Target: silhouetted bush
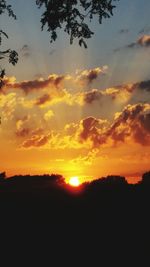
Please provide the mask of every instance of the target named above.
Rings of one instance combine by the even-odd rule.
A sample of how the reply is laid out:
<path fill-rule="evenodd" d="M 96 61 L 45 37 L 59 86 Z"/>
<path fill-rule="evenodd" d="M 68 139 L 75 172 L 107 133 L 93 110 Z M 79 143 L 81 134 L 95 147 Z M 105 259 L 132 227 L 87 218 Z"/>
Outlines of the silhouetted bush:
<path fill-rule="evenodd" d="M 142 177 L 142 181 L 139 183 L 146 184 L 150 185 L 150 171 L 145 173 L 144 173 Z"/>
<path fill-rule="evenodd" d="M 3 173 L 0 173 L 0 181 L 3 181 L 6 177 L 6 173 L 5 172 L 1 172 Z"/>

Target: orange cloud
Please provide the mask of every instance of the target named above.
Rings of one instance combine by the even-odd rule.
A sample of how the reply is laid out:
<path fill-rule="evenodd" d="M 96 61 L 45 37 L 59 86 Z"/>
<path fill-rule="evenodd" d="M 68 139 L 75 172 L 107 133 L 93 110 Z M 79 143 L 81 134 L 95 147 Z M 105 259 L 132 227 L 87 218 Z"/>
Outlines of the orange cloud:
<path fill-rule="evenodd" d="M 142 36 L 134 42 L 131 43 L 123 47 L 118 48 L 114 49 L 114 52 L 117 52 L 123 49 L 127 49 L 125 48 L 129 49 L 142 48 L 146 48 L 150 47 L 150 35 L 144 35 Z"/>
<path fill-rule="evenodd" d="M 145 46 L 146 47 L 150 46 L 150 35 L 144 35 L 138 39 L 137 44 L 139 44 L 141 46 Z"/>
<path fill-rule="evenodd" d="M 62 82 L 65 78 L 65 76 L 61 75 L 51 74 L 53 75 L 49 75 L 47 79 L 39 78 L 41 79 L 32 80 L 30 81 L 16 82 L 16 79 L 13 77 L 9 78 L 5 78 L 4 81 L 4 89 L 10 89 L 8 88 L 15 89 L 20 89 L 24 91 L 27 94 L 34 90 L 37 90 L 45 88 L 51 85 L 57 88 Z"/>
<path fill-rule="evenodd" d="M 107 132 L 107 136 L 110 136 L 115 142 L 119 142 L 120 141 L 124 142 L 129 138 L 133 140 L 133 141 L 142 145 L 150 145 L 150 105 L 148 104 L 137 104 L 133 105 L 129 105 L 126 107 L 124 109 L 117 118 L 115 122 L 113 123 L 111 127 Z"/>
<path fill-rule="evenodd" d="M 49 140 L 50 136 L 51 135 L 34 135 L 29 139 L 25 140 L 22 145 L 23 148 L 40 147 L 41 147 L 47 144 Z"/>
<path fill-rule="evenodd" d="M 118 108 L 118 104 L 120 104 L 120 107 L 128 103 L 132 96 L 133 92 L 128 90 L 128 86 L 120 86 L 120 88 L 116 87 L 112 88 L 107 88 L 104 90 L 96 89 L 92 89 L 92 90 L 77 94 L 74 101 L 75 102 L 82 106 L 88 105 L 87 108 L 89 108 L 89 105 L 97 105 L 97 104 L 101 106 L 101 111 L 104 111 L 106 106 L 109 105 L 111 110 L 116 104 Z"/>
<path fill-rule="evenodd" d="M 29 128 L 23 128 L 19 130 L 16 132 L 17 137 L 26 137 L 28 134 L 29 136 L 30 130 Z"/>
<path fill-rule="evenodd" d="M 96 148 L 108 143 L 110 139 L 112 143 L 127 142 L 129 139 L 140 144 L 148 144 L 148 133 L 149 113 L 144 104 L 136 104 L 138 97 L 140 102 L 146 101 L 150 88 L 150 81 L 144 81 L 137 83 L 123 85 L 104 89 L 105 90 L 95 89 L 79 93 L 69 91 L 62 86 L 57 88 L 65 78 L 70 80 L 67 76 L 60 76 L 53 74 L 46 79 L 42 79 L 17 83 L 14 77 L 6 78 L 6 87 L 10 86 L 11 89 L 0 95 L 0 108 L 2 124 L 2 131 L 9 132 L 24 141 L 23 146 L 28 147 L 32 144 L 36 147 L 46 145 L 41 141 L 46 139 L 42 136 L 47 136 L 49 131 L 56 131 L 52 141 L 50 137 L 48 145 L 54 148 L 64 148 L 66 147 L 79 148 L 83 147 Z M 79 76 L 89 82 L 96 78 L 98 74 L 102 72 L 102 69 L 98 68 L 81 72 Z M 44 131 L 37 134 L 32 132 L 39 127 Z M 139 110 L 139 113 L 135 111 L 136 117 L 131 116 L 134 110 Z M 23 85 L 23 90 L 15 90 L 13 88 L 20 88 Z M 48 83 L 55 85 L 55 86 L 46 87 Z M 52 119 L 50 125 L 49 121 L 55 114 L 55 118 Z M 124 122 L 125 115 L 129 118 Z M 21 92 L 27 90 L 27 95 Z M 34 89 L 39 91 L 33 92 Z M 66 125 L 65 129 L 62 128 Z"/>
<path fill-rule="evenodd" d="M 127 48 L 133 48 L 146 47 L 144 48 L 150 47 L 150 35 L 144 35 L 140 37 L 137 41 L 132 43 L 127 46 Z"/>
<path fill-rule="evenodd" d="M 81 156 L 81 155 L 76 158 L 72 159 L 70 162 L 74 164 L 81 164 L 88 165 L 92 165 L 93 162 L 96 158 L 99 151 L 98 149 L 92 149 L 92 150 L 88 152 L 86 156 Z"/>
<path fill-rule="evenodd" d="M 109 143 L 109 139 L 116 144 L 121 142 L 124 143 L 130 141 L 137 143 L 141 145 L 148 146 L 150 145 L 150 104 L 137 104 L 133 105 L 129 105 L 123 109 L 123 111 L 115 115 L 115 121 L 111 124 L 107 122 L 109 121 L 97 119 L 93 117 L 88 117 L 80 121 L 79 125 L 72 124 L 66 127 L 74 137 L 81 145 L 87 144 L 88 147 L 96 148 L 100 148 L 100 146 Z"/>
<path fill-rule="evenodd" d="M 131 143 L 129 142 L 137 143 L 144 146 L 150 146 L 150 104 L 136 104 L 134 105 L 129 105 L 124 108 L 122 112 L 115 114 L 115 118 L 113 123 L 111 124 L 106 120 L 97 119 L 93 117 L 89 117 L 85 118 L 78 123 L 72 123 L 66 125 L 64 130 L 60 133 L 47 134 L 43 128 L 43 134 L 38 135 L 33 135 L 33 130 L 30 138 L 29 138 L 23 142 L 22 147 L 26 148 L 33 147 L 40 147 L 46 145 L 47 143 L 50 148 L 57 149 L 71 148 L 78 149 L 82 148 L 95 149 L 99 149 L 103 146 L 106 145 L 110 147 L 114 144 L 123 143 Z M 18 132 L 18 136 L 25 137 L 30 133 L 28 128 L 21 128 Z"/>
<path fill-rule="evenodd" d="M 53 111 L 52 110 L 48 110 L 44 115 L 44 117 L 45 121 L 49 121 L 54 115 Z"/>

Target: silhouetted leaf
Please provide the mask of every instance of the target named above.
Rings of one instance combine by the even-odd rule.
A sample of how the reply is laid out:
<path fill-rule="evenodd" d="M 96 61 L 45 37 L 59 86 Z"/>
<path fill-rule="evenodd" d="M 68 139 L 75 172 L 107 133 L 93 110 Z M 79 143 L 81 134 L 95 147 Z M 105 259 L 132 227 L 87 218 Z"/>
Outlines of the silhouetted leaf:
<path fill-rule="evenodd" d="M 46 26 L 51 35 L 50 36 L 50 42 L 54 42 L 57 38 L 57 34 L 56 32 L 59 28 L 63 28 L 66 33 L 70 36 L 70 44 L 72 44 L 74 39 L 79 39 L 79 45 L 87 48 L 86 44 L 85 39 L 91 38 L 94 33 L 90 29 L 85 21 L 87 22 L 87 19 L 92 20 L 94 16 L 98 17 L 99 23 L 102 23 L 102 18 L 110 18 L 113 14 L 113 9 L 116 7 L 112 3 L 120 0 L 69 0 L 71 1 L 63 0 L 36 0 L 36 3 L 39 8 L 43 7 L 44 11 L 41 18 L 41 25 L 42 31 Z"/>
<path fill-rule="evenodd" d="M 79 41 L 79 45 L 82 46 L 82 43 L 86 49 L 87 47 L 87 46 L 84 40 L 83 39 L 82 37 Z"/>
<path fill-rule="evenodd" d="M 9 57 L 9 62 L 13 64 L 14 66 L 18 61 L 18 53 L 17 52 L 13 50 L 13 51 L 10 52 Z"/>

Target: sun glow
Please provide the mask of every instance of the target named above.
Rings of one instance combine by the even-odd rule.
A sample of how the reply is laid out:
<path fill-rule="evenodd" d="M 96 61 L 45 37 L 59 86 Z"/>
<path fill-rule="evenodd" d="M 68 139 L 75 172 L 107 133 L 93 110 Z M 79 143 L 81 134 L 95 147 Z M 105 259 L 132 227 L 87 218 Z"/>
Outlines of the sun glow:
<path fill-rule="evenodd" d="M 70 185 L 76 187 L 78 187 L 80 185 L 80 181 L 78 176 L 73 176 L 75 177 L 70 177 L 69 182 Z"/>

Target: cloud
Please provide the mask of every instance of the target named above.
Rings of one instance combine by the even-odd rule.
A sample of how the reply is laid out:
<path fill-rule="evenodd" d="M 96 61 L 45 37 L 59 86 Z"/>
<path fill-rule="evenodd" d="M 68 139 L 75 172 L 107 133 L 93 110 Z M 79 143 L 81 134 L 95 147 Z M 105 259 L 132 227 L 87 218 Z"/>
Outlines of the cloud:
<path fill-rule="evenodd" d="M 150 26 L 146 26 L 140 30 L 139 33 L 140 34 L 149 33 L 150 31 Z"/>
<path fill-rule="evenodd" d="M 24 45 L 23 46 L 20 50 L 21 53 L 23 57 L 27 57 L 26 58 L 30 56 L 31 55 L 31 51 L 30 47 L 26 44 Z"/>
<path fill-rule="evenodd" d="M 140 37 L 137 41 L 130 44 L 125 47 L 127 48 L 135 48 L 146 47 L 144 48 L 149 47 L 150 47 L 150 35 L 144 35 Z"/>
<path fill-rule="evenodd" d="M 150 46 L 150 35 L 144 35 L 142 36 L 135 41 L 137 42 L 133 42 L 123 47 L 118 48 L 114 49 L 114 52 L 118 52 L 124 49 L 128 49 L 141 48 L 149 48 Z"/>
<path fill-rule="evenodd" d="M 119 145 L 126 143 L 126 144 L 137 143 L 142 146 L 150 146 L 150 104 L 137 104 L 133 105 L 129 105 L 124 108 L 122 112 L 115 114 L 114 121 L 111 123 L 106 120 L 103 120 L 92 117 L 87 117 L 75 124 L 66 125 L 65 130 L 59 134 L 58 132 L 54 133 L 38 133 L 31 136 L 22 142 L 21 147 L 26 148 L 37 147 L 44 147 L 44 146 L 55 149 L 60 149 L 69 148 L 78 149 L 82 148 L 91 149 L 91 151 L 96 151 L 97 155 L 97 149 L 100 150 L 100 148 L 105 146 L 109 147 L 113 147 L 115 145 Z M 90 163 L 94 157 L 95 153 L 92 152 L 83 158 L 87 160 L 87 164 L 91 164 Z M 28 129 L 21 127 L 20 136 L 27 137 L 28 133 Z M 78 161 L 82 161 L 82 157 L 78 157 Z"/>
<path fill-rule="evenodd" d="M 124 47 L 125 48 L 133 48 L 138 47 L 137 43 L 133 42 Z"/>
<path fill-rule="evenodd" d="M 44 117 L 45 121 L 49 121 L 54 115 L 53 111 L 52 110 L 48 110 L 44 115 Z"/>
<path fill-rule="evenodd" d="M 122 112 L 116 113 L 114 117 L 114 121 L 111 123 L 106 120 L 103 120 L 92 117 L 88 117 L 80 121 L 78 125 L 76 124 L 72 124 L 67 126 L 67 130 L 69 129 L 70 136 L 71 134 L 73 139 L 74 139 L 80 144 L 84 146 L 85 145 L 90 148 L 96 149 L 96 148 L 100 149 L 101 146 L 106 145 L 112 146 L 122 143 L 137 143 L 143 146 L 150 146 L 150 104 L 137 104 L 133 105 L 128 105 L 124 108 Z"/>
<path fill-rule="evenodd" d="M 141 144 L 148 144 L 147 138 L 148 132 L 148 126 L 149 116 L 144 103 L 148 102 L 150 98 L 150 80 L 122 85 L 104 89 L 95 89 L 80 91 L 80 92 L 65 88 L 63 81 L 68 82 L 68 75 L 60 75 L 52 74 L 46 79 L 37 79 L 33 81 L 28 81 L 17 83 L 15 77 L 6 78 L 5 90 L 0 95 L 0 112 L 2 120 L 1 128 L 4 136 L 8 136 L 6 131 L 10 133 L 11 138 L 14 137 L 17 144 L 21 143 L 27 148 L 31 146 L 38 147 L 45 147 L 45 143 L 49 147 L 56 149 L 72 148 L 77 149 L 88 148 L 92 149 L 99 148 L 104 145 L 111 144 L 117 144 L 131 141 Z M 136 105 L 141 105 L 143 109 L 139 110 L 139 115 L 135 118 L 131 115 Z M 46 139 L 47 135 L 54 130 L 53 136 Z M 128 119 L 124 122 L 124 115 L 128 113 Z M 42 131 L 36 132 L 36 129 L 42 129 Z M 134 134 L 137 128 L 139 133 Z M 142 120 L 139 119 L 145 114 Z M 79 73 L 74 78 L 79 77 Z M 92 77 L 87 75 L 88 79 Z M 47 143 L 43 140 L 49 140 Z M 73 79 L 73 74 L 70 78 Z M 142 104 L 135 104 L 140 102 Z M 140 133 L 142 137 L 140 140 Z M 88 69 L 87 73 L 90 73 Z"/>
<path fill-rule="evenodd" d="M 148 81 L 142 81 L 138 83 L 133 84 L 133 87 L 132 87 L 134 90 L 137 89 L 145 91 L 150 92 L 150 80 L 146 80 Z"/>
<path fill-rule="evenodd" d="M 86 103 L 87 104 L 91 104 L 95 101 L 105 101 L 106 104 L 108 100 L 111 100 L 113 104 L 114 101 L 119 101 L 120 103 L 124 103 L 126 104 L 128 102 L 134 97 L 139 95 L 140 91 L 143 91 L 143 95 L 140 94 L 141 100 L 141 101 L 145 101 L 148 100 L 147 95 L 145 97 L 144 92 L 150 92 L 150 80 L 146 80 L 144 81 L 139 82 L 135 83 L 132 83 L 120 85 L 113 87 L 107 88 L 103 90 L 93 89 L 90 91 L 82 93 L 82 102 Z"/>
<path fill-rule="evenodd" d="M 103 95 L 101 91 L 96 89 L 94 89 L 88 92 L 85 92 L 83 97 L 83 101 L 88 104 L 90 104 L 95 101 L 97 101 L 102 98 Z"/>
<path fill-rule="evenodd" d="M 4 82 L 5 83 L 4 88 L 18 89 L 22 90 L 27 94 L 33 91 L 40 90 L 40 89 L 44 89 L 50 86 L 55 86 L 53 87 L 58 88 L 62 82 L 62 81 L 66 78 L 62 75 L 50 74 L 47 79 L 37 79 L 29 81 L 17 82 L 16 81 L 14 77 L 8 78 L 5 79 Z"/>
<path fill-rule="evenodd" d="M 41 147 L 47 144 L 50 138 L 50 134 L 46 135 L 34 135 L 30 138 L 24 141 L 22 145 L 22 148 L 26 148 L 37 147 Z"/>
<path fill-rule="evenodd" d="M 80 83 L 82 85 L 89 85 L 101 75 L 105 75 L 107 71 L 108 67 L 109 66 L 105 66 L 101 67 L 98 67 L 93 69 L 80 71 L 77 71 L 76 81 Z"/>
<path fill-rule="evenodd" d="M 81 94 L 72 92 L 69 88 L 75 87 L 75 91 L 78 91 L 79 85 L 83 86 L 87 86 L 93 82 L 100 74 L 105 75 L 107 68 L 105 65 L 104 67 L 81 71 L 80 73 L 79 70 L 75 76 L 71 75 L 61 75 L 53 74 L 49 75 L 47 79 L 40 78 L 38 79 L 20 82 L 17 82 L 15 77 L 5 77 L 5 84 L 1 90 L 1 94 L 7 94 L 14 90 L 18 95 L 24 93 L 27 95 L 22 97 L 27 97 L 25 96 L 32 94 L 32 98 L 31 96 L 29 101 L 28 99 L 28 104 L 38 106 L 43 108 L 50 104 L 55 104 L 59 102 L 64 102 L 70 105 L 80 104 L 80 99 L 82 102 L 82 98 Z M 98 95 L 100 98 L 100 91 L 99 93 L 95 91 L 95 97 L 94 94 L 94 90 L 93 90 L 85 95 L 85 102 L 93 102 Z M 37 99 L 33 99 L 34 96 Z"/>
<path fill-rule="evenodd" d="M 90 106 L 91 105 L 97 104 L 102 105 L 105 107 L 107 104 L 112 105 L 117 104 L 118 102 L 121 104 L 127 103 L 127 102 L 131 96 L 132 90 L 130 89 L 131 85 L 121 85 L 123 86 L 118 86 L 104 89 L 104 90 L 97 89 L 93 89 L 89 91 L 84 92 L 77 95 L 76 100 L 77 103 L 82 106 L 86 105 Z"/>
<path fill-rule="evenodd" d="M 35 106 L 39 106 L 40 108 L 44 108 L 49 105 L 53 105 L 59 102 L 64 102 L 68 104 L 68 105 L 72 105 L 72 103 L 74 99 L 67 89 L 65 89 L 64 84 L 64 82 L 69 80 L 68 75 L 64 75 L 50 74 L 47 79 L 40 78 L 38 79 L 20 82 L 17 82 L 15 77 L 6 77 L 4 83 L 4 85 L 0 91 L 0 93 L 4 95 L 8 94 L 13 91 L 18 95 L 16 96 L 22 96 L 26 101 L 26 105 L 30 106 L 32 108 L 35 104 Z"/>
<path fill-rule="evenodd" d="M 30 118 L 29 116 L 25 116 L 21 119 L 18 119 L 16 122 L 16 136 L 19 137 L 25 137 L 29 135 L 31 131 L 30 127 L 28 125 L 27 127 L 27 122 L 28 124 Z"/>
<path fill-rule="evenodd" d="M 36 99 L 38 100 L 35 101 L 35 105 L 40 105 L 38 106 L 42 105 L 51 100 L 51 98 L 49 94 L 45 94 L 43 95 Z"/>
<path fill-rule="evenodd" d="M 16 108 L 16 93 L 12 92 L 7 95 L 1 95 L 0 98 L 0 107 L 1 113 L 2 123 L 5 123 L 14 119 L 14 116 Z"/>
<path fill-rule="evenodd" d="M 88 154 L 84 156 L 82 155 L 77 156 L 79 157 L 74 158 L 71 160 L 70 161 L 71 163 L 76 164 L 82 164 L 87 166 L 88 165 L 92 165 L 94 160 L 95 160 L 99 151 L 99 149 L 93 149 L 87 153 Z"/>
<path fill-rule="evenodd" d="M 142 47 L 149 47 L 150 45 L 150 35 L 144 35 L 138 39 L 137 44 L 141 46 Z"/>
<path fill-rule="evenodd" d="M 106 135 L 116 142 L 124 142 L 128 139 L 129 139 L 135 142 L 144 146 L 149 145 L 150 145 L 150 105 L 148 104 L 138 104 L 134 105 L 128 105 L 117 117 L 115 121 L 107 132 Z"/>
<path fill-rule="evenodd" d="M 88 141 L 90 146 L 91 145 L 94 148 L 98 147 L 100 145 L 105 143 L 106 139 L 105 140 L 105 136 L 103 133 L 103 129 L 105 129 L 105 127 L 106 121 L 94 118 L 95 117 L 89 117 L 84 119 L 83 118 L 80 123 L 78 132 L 79 142 L 83 143 Z"/>
<path fill-rule="evenodd" d="M 33 124 L 33 120 L 32 116 L 31 116 L 27 115 L 29 116 L 24 116 L 24 117 L 17 120 L 16 121 L 16 129 L 15 133 L 17 137 L 25 139 L 26 138 L 33 137 L 31 136 L 42 135 L 45 131 L 44 126 L 43 124 L 43 128 L 36 127 L 38 126 L 38 122 L 37 125 L 34 122 Z M 44 118 L 46 121 L 45 117 L 46 117 L 48 121 L 48 116 L 49 118 L 50 119 L 53 115 L 53 113 L 52 113 L 50 118 L 50 109 L 48 112 L 44 114 Z"/>
<path fill-rule="evenodd" d="M 119 34 L 125 34 L 129 33 L 129 29 L 121 29 L 119 32 Z"/>
<path fill-rule="evenodd" d="M 16 136 L 19 137 L 24 137 L 28 136 L 30 132 L 30 128 L 23 128 L 17 131 L 16 132 Z"/>

